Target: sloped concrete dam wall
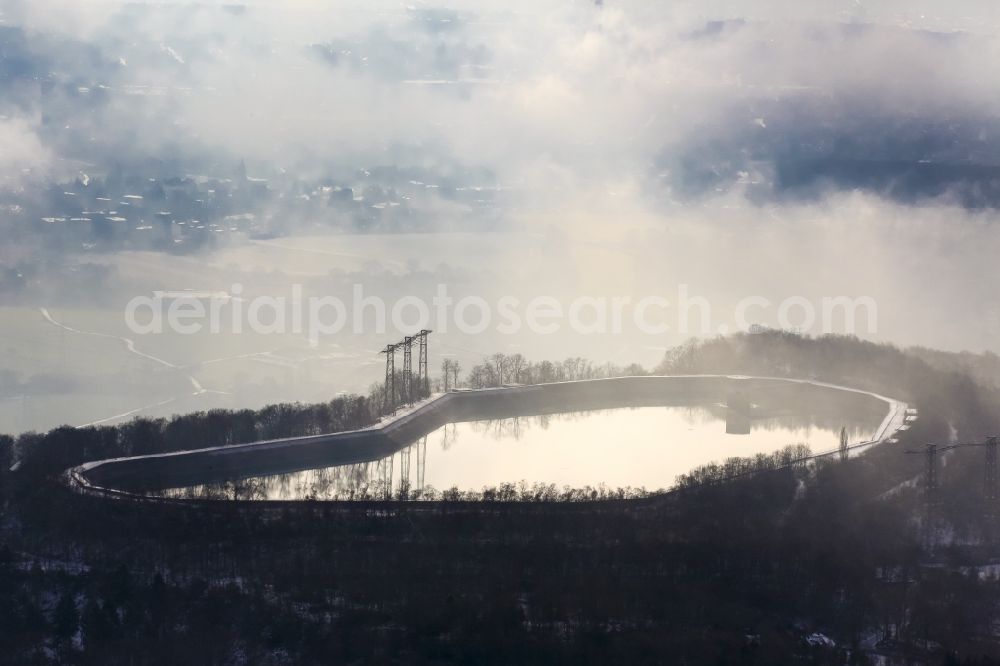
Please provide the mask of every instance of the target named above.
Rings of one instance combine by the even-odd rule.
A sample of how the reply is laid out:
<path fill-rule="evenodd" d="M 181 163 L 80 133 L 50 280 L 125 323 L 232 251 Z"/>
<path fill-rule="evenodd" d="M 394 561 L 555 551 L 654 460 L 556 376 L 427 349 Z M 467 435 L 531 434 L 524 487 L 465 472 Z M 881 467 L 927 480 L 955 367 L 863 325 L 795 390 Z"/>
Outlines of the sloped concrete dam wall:
<path fill-rule="evenodd" d="M 363 430 L 139 457 L 92 462 L 67 471 L 67 480 L 79 489 L 92 491 L 117 490 L 129 492 L 190 486 L 238 478 L 271 475 L 374 460 L 387 456 L 447 423 L 484 420 L 614 408 L 666 405 L 709 406 L 722 409 L 730 403 L 751 418 L 795 415 L 817 424 L 840 428 L 838 419 L 845 413 L 870 414 L 874 425 L 879 423 L 894 403 L 873 394 L 820 384 L 785 379 L 714 376 L 681 376 L 673 377 L 633 377 L 454 392 L 434 397 L 416 408 Z"/>

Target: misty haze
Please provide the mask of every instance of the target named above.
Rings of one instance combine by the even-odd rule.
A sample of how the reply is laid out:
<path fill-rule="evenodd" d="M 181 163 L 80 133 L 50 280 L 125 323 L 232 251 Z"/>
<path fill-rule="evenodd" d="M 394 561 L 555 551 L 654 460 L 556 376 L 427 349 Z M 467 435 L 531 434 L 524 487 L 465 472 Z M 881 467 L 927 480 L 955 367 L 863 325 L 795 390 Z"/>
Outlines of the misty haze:
<path fill-rule="evenodd" d="M 803 3 L 792 0 L 451 2 L 0 0 L 0 664 L 660 663 L 665 664 L 1000 664 L 1000 293 L 1000 6 L 980 0 L 863 0 Z"/>

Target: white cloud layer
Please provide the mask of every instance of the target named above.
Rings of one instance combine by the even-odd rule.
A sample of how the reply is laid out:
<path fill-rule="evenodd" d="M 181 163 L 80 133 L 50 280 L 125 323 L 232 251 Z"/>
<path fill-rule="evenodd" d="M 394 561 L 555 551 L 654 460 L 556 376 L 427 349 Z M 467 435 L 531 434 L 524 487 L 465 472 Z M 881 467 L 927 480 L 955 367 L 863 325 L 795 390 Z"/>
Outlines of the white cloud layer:
<path fill-rule="evenodd" d="M 995 212 L 956 205 L 981 186 L 966 169 L 992 166 L 1000 146 L 1000 18 L 994 2 L 731 2 L 695 3 L 603 2 L 457 2 L 441 8 L 423 3 L 254 2 L 237 12 L 220 4 L 103 4 L 26 0 L 5 5 L 4 21 L 92 54 L 96 62 L 74 70 L 57 48 L 36 55 L 72 84 L 35 98 L 29 85 L 17 91 L 26 113 L 58 117 L 43 128 L 22 119 L 0 122 L 0 169 L 15 173 L 31 162 L 46 164 L 64 149 L 79 158 L 89 150 L 112 154 L 210 156 L 223 166 L 245 157 L 257 172 L 281 169 L 309 173 L 392 164 L 449 169 L 482 168 L 517 195 L 508 222 L 607 244 L 620 242 L 631 258 L 609 267 L 585 265 L 568 255 L 558 269 L 583 285 L 612 284 L 630 270 L 629 290 L 654 281 L 701 282 L 725 300 L 734 281 L 769 295 L 798 280 L 816 295 L 872 291 L 887 304 L 887 336 L 931 343 L 913 331 L 933 330 L 943 346 L 989 346 L 987 328 L 965 336 L 934 326 L 933 309 L 919 310 L 917 292 L 948 310 L 950 318 L 993 316 L 1000 307 L 977 281 L 1000 246 Z M 77 113 L 76 81 L 63 71 L 83 72 L 87 87 L 106 96 L 87 113 Z M 859 158 L 878 166 L 870 176 L 856 175 Z M 810 169 L 815 173 L 798 190 L 787 183 Z M 943 174 L 923 174 L 924 164 L 943 165 Z M 667 274 L 641 268 L 659 263 L 673 266 Z"/>

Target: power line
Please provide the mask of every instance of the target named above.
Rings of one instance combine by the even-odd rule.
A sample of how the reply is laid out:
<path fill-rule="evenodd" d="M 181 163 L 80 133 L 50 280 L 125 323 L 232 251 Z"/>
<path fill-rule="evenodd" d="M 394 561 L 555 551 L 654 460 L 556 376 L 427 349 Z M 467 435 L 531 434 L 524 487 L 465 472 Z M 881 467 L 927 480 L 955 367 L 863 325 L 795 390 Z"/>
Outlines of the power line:
<path fill-rule="evenodd" d="M 394 414 L 399 404 L 410 404 L 426 396 L 429 392 L 428 335 L 434 331 L 424 329 L 415 335 L 406 337 L 400 342 L 389 344 L 378 353 L 386 355 L 383 414 Z M 397 391 L 396 382 L 395 359 L 396 351 L 403 350 L 403 364 L 400 390 Z M 413 375 L 412 352 L 414 344 L 418 344 L 418 353 L 417 376 Z"/>
<path fill-rule="evenodd" d="M 982 498 L 984 513 L 993 514 L 997 497 L 997 437 L 990 437 L 982 442 L 968 442 L 945 445 L 927 444 L 922 450 L 905 450 L 904 453 L 922 455 L 925 459 L 923 494 L 924 505 L 923 538 L 927 547 L 933 547 L 933 537 L 938 508 L 941 502 L 940 489 L 939 456 L 949 451 L 964 448 L 984 448 L 984 485 Z"/>

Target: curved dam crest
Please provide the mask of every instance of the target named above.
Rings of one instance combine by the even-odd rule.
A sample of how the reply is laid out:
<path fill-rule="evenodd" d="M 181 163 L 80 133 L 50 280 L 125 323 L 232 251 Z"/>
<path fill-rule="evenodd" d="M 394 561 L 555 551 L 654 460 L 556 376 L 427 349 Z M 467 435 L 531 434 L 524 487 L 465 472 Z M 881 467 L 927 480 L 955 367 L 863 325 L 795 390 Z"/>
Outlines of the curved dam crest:
<path fill-rule="evenodd" d="M 626 377 L 475 390 L 459 390 L 433 396 L 366 429 L 144 456 L 93 461 L 66 471 L 65 480 L 75 490 L 104 496 L 149 499 L 140 493 L 153 489 L 193 486 L 229 479 L 281 474 L 368 461 L 390 455 L 445 424 L 630 407 L 720 405 L 735 401 L 753 407 L 747 418 L 764 418 L 775 415 L 808 413 L 819 422 L 835 426 L 838 412 L 851 408 L 885 415 L 869 440 L 851 446 L 854 451 L 888 440 L 906 423 L 906 403 L 866 391 L 809 380 L 728 375 Z"/>

